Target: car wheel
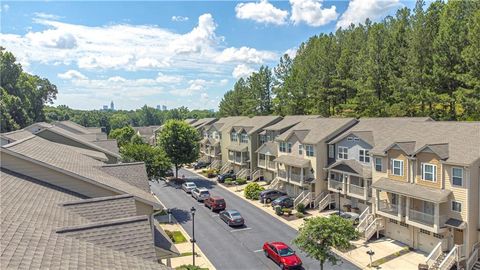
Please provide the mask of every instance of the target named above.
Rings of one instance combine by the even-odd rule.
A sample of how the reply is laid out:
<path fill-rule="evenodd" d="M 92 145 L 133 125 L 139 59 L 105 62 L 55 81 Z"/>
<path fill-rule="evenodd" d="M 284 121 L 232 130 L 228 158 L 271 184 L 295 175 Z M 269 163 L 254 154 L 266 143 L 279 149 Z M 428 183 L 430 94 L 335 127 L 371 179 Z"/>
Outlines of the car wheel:
<path fill-rule="evenodd" d="M 268 254 L 267 250 L 264 250 L 264 253 L 267 258 L 269 258 L 269 254 Z"/>
<path fill-rule="evenodd" d="M 268 197 L 266 200 L 266 203 L 270 203 L 271 201 L 270 197 L 269 199 Z"/>

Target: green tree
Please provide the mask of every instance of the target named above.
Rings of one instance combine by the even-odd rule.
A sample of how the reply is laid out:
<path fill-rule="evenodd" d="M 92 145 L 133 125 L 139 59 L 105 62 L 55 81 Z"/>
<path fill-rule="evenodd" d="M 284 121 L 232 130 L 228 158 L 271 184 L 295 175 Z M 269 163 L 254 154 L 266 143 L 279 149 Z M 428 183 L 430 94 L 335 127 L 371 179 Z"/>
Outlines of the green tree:
<path fill-rule="evenodd" d="M 200 140 L 200 136 L 197 130 L 183 121 L 175 120 L 168 120 L 165 124 L 161 132 L 159 133 L 157 141 L 159 145 L 165 152 L 171 161 L 175 166 L 176 176 L 178 179 L 178 169 L 185 164 L 193 162 L 198 159 L 199 153 L 199 146 L 198 141 Z"/>
<path fill-rule="evenodd" d="M 320 269 L 323 270 L 324 262 L 329 262 L 334 265 L 336 265 L 340 259 L 336 256 L 332 250 L 332 248 L 343 249 L 350 247 L 350 240 L 357 238 L 357 233 L 352 222 L 348 220 L 335 215 L 327 217 L 318 217 L 306 219 L 293 242 L 298 248 L 304 252 L 310 257 L 320 262 Z"/>
<path fill-rule="evenodd" d="M 144 162 L 146 167 L 147 174 L 150 179 L 157 179 L 164 176 L 166 171 L 171 168 L 171 163 L 163 150 L 159 147 L 153 147 L 147 144 L 139 144 L 129 143 L 120 148 L 120 153 L 124 162 Z"/>
<path fill-rule="evenodd" d="M 137 144 L 144 143 L 141 137 L 139 141 L 138 136 L 135 131 L 131 126 L 125 126 L 125 127 L 113 130 L 110 132 L 109 137 L 113 139 L 116 139 L 119 147 L 122 147 L 128 144 L 132 143 Z"/>

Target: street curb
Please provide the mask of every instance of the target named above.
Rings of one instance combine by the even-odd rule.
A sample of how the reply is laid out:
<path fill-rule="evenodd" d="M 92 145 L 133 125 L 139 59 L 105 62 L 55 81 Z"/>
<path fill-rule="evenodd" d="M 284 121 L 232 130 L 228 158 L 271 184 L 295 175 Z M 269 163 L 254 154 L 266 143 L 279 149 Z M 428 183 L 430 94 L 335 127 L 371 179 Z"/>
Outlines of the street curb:
<path fill-rule="evenodd" d="M 341 252 L 334 248 L 332 248 L 332 250 L 336 255 L 360 268 L 361 269 L 370 269 L 360 264 L 355 261 L 353 261 L 341 253 Z M 257 208 L 259 208 L 257 205 L 254 204 L 250 201 L 241 196 L 235 192 L 227 188 L 220 184 L 216 185 L 219 186 L 223 189 L 229 191 L 229 192 L 234 194 L 243 200 L 249 203 Z M 262 208 L 261 207 L 262 211 L 282 222 L 297 231 L 298 231 L 298 229 L 290 224 L 286 221 L 277 216 L 273 215 L 266 211 Z M 184 168 L 187 170 L 193 173 L 206 180 L 213 182 L 216 182 L 200 174 L 193 170 Z"/>

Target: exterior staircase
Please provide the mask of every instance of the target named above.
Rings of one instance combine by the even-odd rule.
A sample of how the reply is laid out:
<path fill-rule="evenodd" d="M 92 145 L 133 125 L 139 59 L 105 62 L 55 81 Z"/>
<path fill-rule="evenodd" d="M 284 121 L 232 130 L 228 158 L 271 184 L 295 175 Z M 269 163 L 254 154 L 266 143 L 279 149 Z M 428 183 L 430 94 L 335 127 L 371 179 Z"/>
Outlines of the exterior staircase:
<path fill-rule="evenodd" d="M 236 175 L 238 180 L 240 178 L 247 179 L 247 178 L 250 174 L 250 169 L 246 168 L 241 169 Z"/>
<path fill-rule="evenodd" d="M 467 270 L 472 270 L 472 269 L 475 270 L 480 270 L 480 260 L 477 260 L 475 264 L 473 265 L 471 269 L 469 269 Z"/>
<path fill-rule="evenodd" d="M 322 192 L 314 201 L 314 205 L 318 205 L 314 207 L 316 207 L 318 206 L 319 211 L 322 211 L 328 206 L 332 203 L 333 197 L 329 192 Z"/>
<path fill-rule="evenodd" d="M 281 184 L 281 180 L 277 177 L 273 179 L 268 186 L 267 189 L 277 189 L 279 188 Z"/>
<path fill-rule="evenodd" d="M 480 242 L 476 242 L 478 243 L 474 244 L 473 249 L 471 253 L 467 259 L 466 268 L 466 270 L 480 270 Z"/>
<path fill-rule="evenodd" d="M 463 245 L 456 245 L 447 253 L 443 252 L 441 242 L 439 242 L 429 255 L 426 260 L 425 264 L 428 265 L 428 270 L 449 270 L 460 261 Z M 475 265 L 471 266 L 475 268 Z M 468 268 L 468 262 L 467 265 Z"/>
<path fill-rule="evenodd" d="M 377 233 L 385 228 L 384 221 L 382 218 L 375 218 L 365 229 L 363 233 L 363 238 L 366 242 L 367 241 L 376 233 Z"/>
<path fill-rule="evenodd" d="M 209 162 L 209 158 L 211 157 L 204 155 L 197 160 L 200 162 Z"/>
<path fill-rule="evenodd" d="M 361 233 L 364 233 L 365 231 L 375 219 L 373 214 L 371 213 L 370 208 L 371 207 L 368 207 L 360 214 L 359 219 L 359 223 L 357 226 L 357 231 Z"/>
<path fill-rule="evenodd" d="M 227 173 L 229 171 L 233 168 L 232 164 L 229 162 L 227 162 L 221 167 L 220 172 L 222 174 Z"/>
<path fill-rule="evenodd" d="M 263 178 L 263 171 L 262 169 L 258 169 L 256 170 L 252 173 L 251 173 L 250 177 L 251 181 L 256 181 L 256 180 L 261 178 L 262 176 Z"/>
<path fill-rule="evenodd" d="M 303 204 L 304 206 L 308 206 L 313 200 L 313 194 L 311 191 L 305 190 L 296 197 L 294 201 L 294 208 L 296 208 L 299 204 Z"/>
<path fill-rule="evenodd" d="M 214 159 L 210 165 L 210 168 L 214 169 L 218 169 L 222 167 L 221 162 L 221 160 L 215 159 L 215 161 Z"/>

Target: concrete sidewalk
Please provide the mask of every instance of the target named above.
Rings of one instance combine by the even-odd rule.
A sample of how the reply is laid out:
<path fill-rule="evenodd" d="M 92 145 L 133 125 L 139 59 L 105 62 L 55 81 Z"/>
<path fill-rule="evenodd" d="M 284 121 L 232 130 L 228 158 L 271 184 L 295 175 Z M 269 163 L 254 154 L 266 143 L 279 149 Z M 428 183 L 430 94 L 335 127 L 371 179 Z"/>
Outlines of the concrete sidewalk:
<path fill-rule="evenodd" d="M 343 252 L 336 250 L 337 255 L 363 269 L 369 269 L 370 259 L 366 252 L 372 249 L 375 253 L 371 260 L 374 261 L 398 252 L 405 248 L 405 245 L 392 239 L 385 237 L 377 240 L 366 242 L 362 240 L 352 241 L 353 249 Z M 411 251 L 407 253 L 380 265 L 377 269 L 390 270 L 396 270 L 401 268 L 403 270 L 418 270 L 418 263 L 423 263 L 428 255 L 417 251 Z M 244 197 L 243 190 L 246 185 L 238 186 L 230 186 L 218 185 L 241 198 L 247 202 L 254 205 L 284 223 L 297 230 L 304 224 L 304 219 L 295 219 L 290 221 L 277 215 L 269 204 L 263 204 L 257 200 L 249 200 Z M 336 210 L 319 212 L 318 210 L 309 210 L 307 218 L 329 215 Z M 216 181 L 205 177 L 198 172 L 192 169 L 187 169 L 202 178 L 211 181 Z M 266 187 L 266 182 L 257 182 L 261 185 Z M 293 214 L 296 213 L 294 209 Z"/>

